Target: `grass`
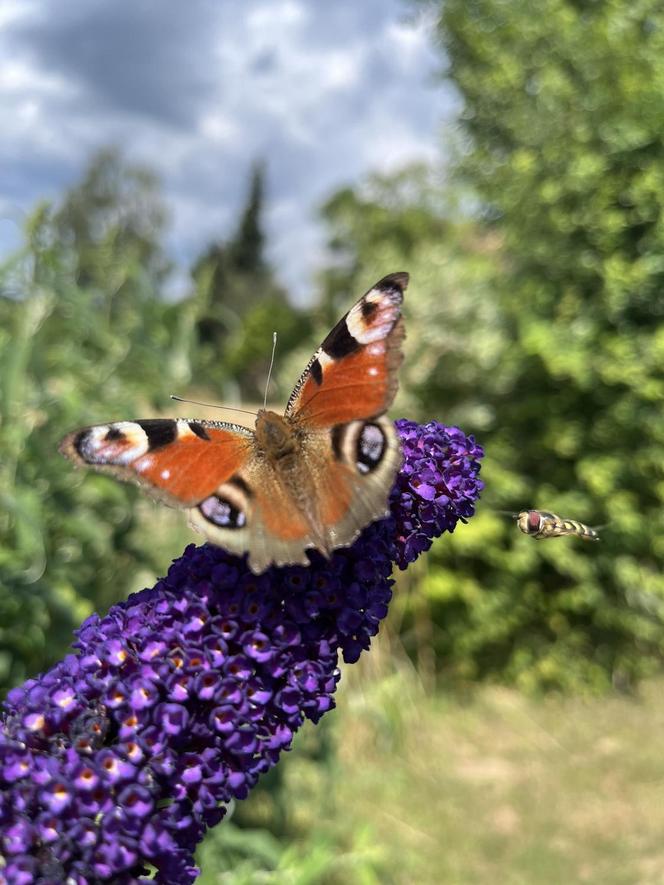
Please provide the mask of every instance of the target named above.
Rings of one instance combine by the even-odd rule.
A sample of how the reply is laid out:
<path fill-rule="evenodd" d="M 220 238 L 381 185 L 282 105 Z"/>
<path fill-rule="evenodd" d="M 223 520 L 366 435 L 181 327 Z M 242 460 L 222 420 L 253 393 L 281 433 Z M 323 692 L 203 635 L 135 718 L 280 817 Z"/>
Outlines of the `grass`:
<path fill-rule="evenodd" d="M 375 649 L 363 664 L 345 670 L 338 707 L 319 728 L 304 728 L 293 751 L 277 767 L 278 775 L 238 807 L 235 820 L 218 826 L 201 851 L 202 885 L 277 883 L 281 885 L 428 885 L 499 882 L 510 885 L 569 882 L 615 884 L 664 882 L 664 678 L 645 684 L 638 699 L 618 696 L 583 700 L 566 698 L 528 699 L 504 688 L 482 688 L 466 700 L 426 694 L 407 662 L 389 663 L 385 646 Z"/>
<path fill-rule="evenodd" d="M 664 869 L 664 802 L 664 758 L 662 740 L 664 713 L 661 683 L 648 686 L 641 702 L 620 698 L 581 702 L 570 700 L 530 701 L 504 689 L 486 689 L 467 706 L 430 697 L 407 715 L 402 741 L 383 757 L 384 765 L 358 766 L 358 759 L 376 759 L 376 732 L 369 728 L 352 747 L 343 744 L 339 805 L 346 799 L 357 821 L 370 821 L 379 844 L 384 845 L 391 882 L 538 883 L 582 882 L 611 883 L 661 882 Z M 360 779 L 363 787 L 355 792 L 347 788 Z"/>

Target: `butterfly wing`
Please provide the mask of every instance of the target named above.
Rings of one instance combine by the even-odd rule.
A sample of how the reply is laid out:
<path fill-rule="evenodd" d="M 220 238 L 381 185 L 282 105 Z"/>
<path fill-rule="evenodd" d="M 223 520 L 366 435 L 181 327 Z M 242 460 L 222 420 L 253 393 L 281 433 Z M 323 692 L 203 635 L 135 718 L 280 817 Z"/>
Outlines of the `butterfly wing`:
<path fill-rule="evenodd" d="M 309 562 L 304 551 L 310 528 L 280 486 L 276 472 L 263 460 L 255 458 L 254 432 L 238 425 L 216 422 L 158 419 L 120 422 L 88 427 L 68 435 L 61 444 L 60 450 L 74 462 L 112 475 L 121 480 L 136 482 L 152 495 L 168 505 L 186 510 L 190 524 L 209 541 L 234 553 L 251 552 L 251 566 L 256 573 L 263 571 L 273 560 L 280 563 Z"/>
<path fill-rule="evenodd" d="M 270 565 L 309 564 L 306 549 L 317 545 L 317 540 L 312 534 L 312 527 L 305 513 L 297 506 L 274 467 L 266 459 L 250 458 L 239 471 L 215 489 L 213 493 L 196 507 L 187 511 L 190 524 L 215 544 L 236 553 L 249 552 L 249 566 L 255 574 L 260 574 Z"/>
<path fill-rule="evenodd" d="M 308 472 L 314 479 L 317 509 L 315 520 L 322 543 L 316 544 L 320 549 L 329 550 L 349 544 L 368 523 L 387 514 L 389 493 L 402 460 L 399 439 L 393 424 L 383 416 L 393 401 L 398 385 L 397 372 L 402 360 L 401 346 L 404 336 L 401 306 L 408 281 L 408 273 L 394 273 L 378 281 L 333 328 L 312 358 L 291 395 L 286 410 L 286 417 L 291 419 L 303 439 L 303 458 Z"/>
<path fill-rule="evenodd" d="M 187 508 L 198 505 L 212 494 L 219 485 L 234 476 L 246 463 L 252 451 L 253 431 L 230 423 L 163 419 L 136 421 L 125 421 L 87 427 L 69 434 L 60 444 L 60 451 L 78 465 L 88 466 L 126 481 L 133 481 L 145 488 L 155 497 L 174 507 Z"/>
<path fill-rule="evenodd" d="M 305 446 L 305 461 L 315 478 L 316 497 L 321 536 L 325 539 L 321 549 L 331 550 L 351 543 L 368 524 L 389 514 L 389 495 L 402 460 L 399 438 L 393 423 L 385 415 L 368 421 L 358 420 L 335 426 L 331 432 L 317 431 L 309 437 Z"/>
<path fill-rule="evenodd" d="M 292 416 L 311 428 L 328 428 L 354 420 L 379 417 L 390 407 L 398 386 L 397 372 L 402 360 L 401 346 L 404 336 L 401 306 L 409 275 L 401 272 L 389 275 L 377 282 L 332 329 L 310 361 L 295 387 L 286 407 L 286 416 Z"/>

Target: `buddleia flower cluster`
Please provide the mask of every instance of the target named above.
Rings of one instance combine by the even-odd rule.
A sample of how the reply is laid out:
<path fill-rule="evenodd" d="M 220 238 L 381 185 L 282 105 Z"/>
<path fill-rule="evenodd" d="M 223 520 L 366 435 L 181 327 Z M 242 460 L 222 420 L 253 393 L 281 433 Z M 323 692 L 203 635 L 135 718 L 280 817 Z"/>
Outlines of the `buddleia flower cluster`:
<path fill-rule="evenodd" d="M 369 645 L 389 607 L 394 563 L 405 569 L 435 538 L 471 515 L 482 486 L 479 476 L 482 448 L 459 430 L 435 422 L 422 426 L 404 420 L 397 422 L 405 458 L 391 495 L 391 516 L 367 527 L 352 546 L 336 551 L 329 560 L 312 551 L 310 567 L 273 567 L 258 577 L 249 572 L 245 559 L 210 545 L 188 547 L 157 584 L 112 607 L 105 617 L 92 616 L 78 629 L 73 651 L 50 671 L 9 692 L 0 726 L 0 885 L 91 885 L 105 881 L 125 885 L 146 881 L 183 885 L 196 879 L 193 852 L 207 829 L 220 821 L 230 800 L 245 798 L 261 774 L 274 766 L 305 719 L 317 722 L 334 704 L 339 655 L 353 663 Z"/>

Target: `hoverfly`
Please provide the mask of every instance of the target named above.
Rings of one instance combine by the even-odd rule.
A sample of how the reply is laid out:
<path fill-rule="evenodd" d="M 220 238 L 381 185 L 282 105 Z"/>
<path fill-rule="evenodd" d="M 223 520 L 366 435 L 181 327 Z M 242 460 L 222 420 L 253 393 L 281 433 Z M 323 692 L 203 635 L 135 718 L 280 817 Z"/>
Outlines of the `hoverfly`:
<path fill-rule="evenodd" d="M 522 511 L 517 514 L 506 511 L 500 511 L 515 519 L 520 530 L 536 540 L 574 535 L 588 541 L 600 541 L 597 530 L 577 520 L 563 518 L 551 512 L 531 509 Z"/>

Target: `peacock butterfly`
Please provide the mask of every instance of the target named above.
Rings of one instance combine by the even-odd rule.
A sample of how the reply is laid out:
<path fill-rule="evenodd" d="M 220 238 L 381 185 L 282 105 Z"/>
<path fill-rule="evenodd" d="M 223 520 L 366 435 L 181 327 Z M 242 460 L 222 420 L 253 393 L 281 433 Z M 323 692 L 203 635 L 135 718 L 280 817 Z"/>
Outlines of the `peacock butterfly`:
<path fill-rule="evenodd" d="M 306 550 L 313 547 L 328 556 L 333 549 L 349 545 L 367 524 L 388 514 L 388 496 L 402 459 L 397 431 L 384 414 L 395 397 L 404 331 L 401 306 L 409 275 L 400 271 L 378 281 L 331 330 L 304 370 L 289 399 L 283 416 L 266 408 L 258 411 L 254 430 L 233 423 L 176 419 L 122 421 L 87 427 L 66 435 L 59 450 L 75 463 L 110 473 L 121 480 L 134 481 L 167 504 L 187 511 L 191 525 L 211 542 L 236 553 L 249 552 L 249 568 L 258 575 L 271 564 L 308 564 Z"/>

